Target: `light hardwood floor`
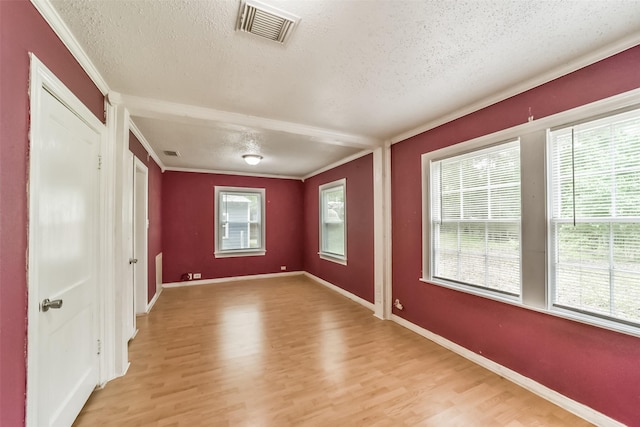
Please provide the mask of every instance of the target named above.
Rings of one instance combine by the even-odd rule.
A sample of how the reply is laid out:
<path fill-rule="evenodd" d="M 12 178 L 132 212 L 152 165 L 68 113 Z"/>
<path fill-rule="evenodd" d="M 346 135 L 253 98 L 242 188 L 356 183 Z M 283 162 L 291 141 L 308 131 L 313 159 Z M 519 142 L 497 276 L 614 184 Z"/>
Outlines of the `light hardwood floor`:
<path fill-rule="evenodd" d="M 165 289 L 151 313 L 138 319 L 139 333 L 130 344 L 130 368 L 126 376 L 108 383 L 105 388 L 94 393 L 76 421 L 75 426 L 437 426 L 581 426 L 589 424 L 539 397 L 392 322 L 375 319 L 369 310 L 301 276 L 279 279 L 256 280 L 170 289 Z"/>

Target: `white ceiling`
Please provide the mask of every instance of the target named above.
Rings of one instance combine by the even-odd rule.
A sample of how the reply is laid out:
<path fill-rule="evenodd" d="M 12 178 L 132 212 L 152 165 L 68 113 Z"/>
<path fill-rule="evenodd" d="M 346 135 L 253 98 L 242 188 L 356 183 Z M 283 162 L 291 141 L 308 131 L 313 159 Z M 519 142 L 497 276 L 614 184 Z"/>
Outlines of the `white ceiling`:
<path fill-rule="evenodd" d="M 269 4 L 302 18 L 286 46 L 234 30 L 240 0 L 120 0 L 51 0 L 54 7 L 114 93 L 109 96 L 129 107 L 134 122 L 167 167 L 234 171 L 302 177 L 336 161 L 431 123 L 441 121 L 490 99 L 497 101 L 539 82 L 551 70 L 571 71 L 567 64 L 582 64 L 596 52 L 612 52 L 639 43 L 640 0 L 561 1 L 361 0 L 264 0 Z M 240 155 L 253 150 L 264 156 L 262 164 L 250 168 L 242 163 Z M 160 154 L 164 150 L 180 150 L 182 157 L 173 160 Z"/>

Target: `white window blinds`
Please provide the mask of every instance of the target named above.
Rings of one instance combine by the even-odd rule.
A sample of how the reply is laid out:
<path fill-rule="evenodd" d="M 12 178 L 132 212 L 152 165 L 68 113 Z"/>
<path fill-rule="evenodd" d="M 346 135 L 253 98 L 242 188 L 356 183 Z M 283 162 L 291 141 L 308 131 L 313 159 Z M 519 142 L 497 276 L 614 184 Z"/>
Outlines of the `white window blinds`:
<path fill-rule="evenodd" d="M 521 288 L 520 259 L 520 146 L 517 140 L 496 146 L 432 162 L 430 169 L 431 195 L 432 277 L 487 289 L 519 297 Z"/>
<path fill-rule="evenodd" d="M 633 324 L 640 324 L 640 109 L 556 130 L 549 131 L 550 179 L 550 275 L 553 305 Z"/>

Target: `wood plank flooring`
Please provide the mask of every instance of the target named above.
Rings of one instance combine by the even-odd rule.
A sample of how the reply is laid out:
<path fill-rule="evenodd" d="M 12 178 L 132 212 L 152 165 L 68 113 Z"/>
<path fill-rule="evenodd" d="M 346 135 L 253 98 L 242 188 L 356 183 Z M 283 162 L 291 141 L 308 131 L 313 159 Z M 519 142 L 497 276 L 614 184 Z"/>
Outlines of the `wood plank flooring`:
<path fill-rule="evenodd" d="M 108 383 L 105 388 L 94 393 L 73 426 L 417 426 L 584 426 L 588 423 L 539 397 L 392 322 L 375 319 L 369 310 L 301 276 L 280 279 L 257 280 L 169 289 L 165 289 L 151 313 L 138 319 L 139 333 L 130 344 L 130 368 L 126 376 Z"/>

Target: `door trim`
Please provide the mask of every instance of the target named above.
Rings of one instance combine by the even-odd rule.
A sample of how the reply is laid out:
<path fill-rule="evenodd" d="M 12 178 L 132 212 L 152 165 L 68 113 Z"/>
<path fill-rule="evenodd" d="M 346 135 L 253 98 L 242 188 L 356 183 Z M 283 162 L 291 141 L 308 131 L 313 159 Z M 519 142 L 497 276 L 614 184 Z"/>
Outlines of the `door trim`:
<path fill-rule="evenodd" d="M 40 114 L 44 92 L 47 91 L 73 112 L 100 136 L 100 151 L 103 161 L 102 172 L 106 172 L 104 162 L 110 160 L 105 158 L 105 149 L 107 142 L 106 126 L 32 53 L 30 53 L 30 123 L 29 138 L 30 154 L 29 175 L 38 155 L 37 151 L 31 149 L 33 141 L 40 137 L 38 127 L 41 121 Z M 38 269 L 34 248 L 36 240 L 34 232 L 35 228 L 35 219 L 29 214 L 27 283 L 28 296 L 27 323 L 27 372 L 26 407 L 26 426 L 38 426 L 38 392 L 37 388 L 39 371 L 38 357 L 39 305 L 38 294 L 39 284 L 35 273 Z M 108 215 L 109 209 L 104 197 L 100 197 L 98 222 L 100 237 L 98 247 L 98 281 L 96 285 L 96 317 L 97 321 L 96 328 L 97 338 L 104 343 L 105 312 L 104 308 L 105 294 L 112 285 L 106 278 L 106 273 L 111 269 L 110 261 L 113 250 L 112 240 L 103 238 L 114 219 Z M 28 198 L 29 213 L 33 212 L 38 203 L 38 189 L 36 181 L 29 179 Z M 99 179 L 100 190 L 105 196 L 107 188 L 106 183 L 111 177 L 101 172 Z M 99 377 L 102 382 L 104 363 L 104 351 L 99 358 Z"/>
<path fill-rule="evenodd" d="M 149 181 L 148 172 L 148 168 L 139 158 L 134 156 L 133 169 L 133 183 L 134 187 L 133 196 L 133 209 L 134 215 L 133 222 L 134 244 L 134 257 L 141 256 L 134 267 L 135 272 L 134 277 L 134 306 L 136 315 L 147 313 L 148 299 L 148 269 L 149 265 L 148 254 L 148 229 L 149 223 L 148 210 L 149 190 L 148 185 Z M 141 214 L 137 209 L 139 203 L 138 184 L 138 172 L 144 176 L 144 188 L 143 201 L 145 209 Z M 140 214 L 144 215 L 143 222 L 143 241 L 139 243 L 137 238 L 139 230 Z M 139 283 L 138 276 L 138 268 L 142 268 L 143 283 Z M 142 254 L 139 253 L 139 245 L 142 245 Z"/>

